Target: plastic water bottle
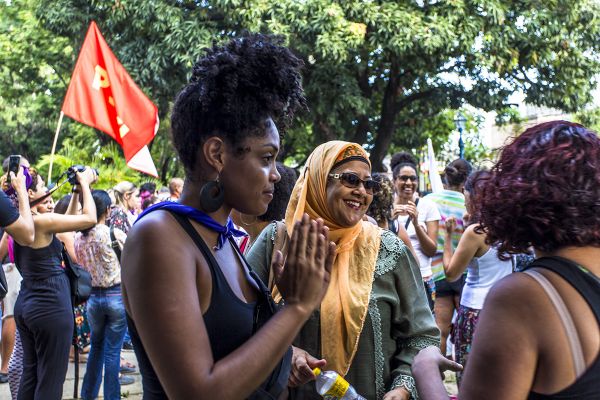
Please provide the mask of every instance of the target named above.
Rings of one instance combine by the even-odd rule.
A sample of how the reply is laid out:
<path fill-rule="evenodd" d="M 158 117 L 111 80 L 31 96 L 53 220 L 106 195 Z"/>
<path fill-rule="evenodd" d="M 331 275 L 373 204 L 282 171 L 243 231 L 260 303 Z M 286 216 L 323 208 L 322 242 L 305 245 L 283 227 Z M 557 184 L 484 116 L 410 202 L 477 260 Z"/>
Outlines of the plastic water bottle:
<path fill-rule="evenodd" d="M 316 376 L 316 389 L 319 394 L 325 397 L 332 398 L 338 400 L 366 400 L 365 398 L 359 395 L 356 391 L 344 378 L 334 371 L 322 371 L 318 368 L 314 368 L 313 371 Z"/>

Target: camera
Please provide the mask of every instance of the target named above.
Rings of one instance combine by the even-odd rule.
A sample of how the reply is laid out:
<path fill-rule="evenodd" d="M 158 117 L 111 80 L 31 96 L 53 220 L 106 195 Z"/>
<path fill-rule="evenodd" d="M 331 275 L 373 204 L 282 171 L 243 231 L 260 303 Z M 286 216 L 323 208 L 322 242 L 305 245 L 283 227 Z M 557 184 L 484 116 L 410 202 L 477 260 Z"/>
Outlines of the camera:
<path fill-rule="evenodd" d="M 82 165 L 74 165 L 68 168 L 66 173 L 68 181 L 71 185 L 77 185 L 78 183 L 76 173 L 85 171 L 86 167 Z M 99 172 L 97 169 L 93 169 L 95 172 L 97 176 L 99 176 Z"/>

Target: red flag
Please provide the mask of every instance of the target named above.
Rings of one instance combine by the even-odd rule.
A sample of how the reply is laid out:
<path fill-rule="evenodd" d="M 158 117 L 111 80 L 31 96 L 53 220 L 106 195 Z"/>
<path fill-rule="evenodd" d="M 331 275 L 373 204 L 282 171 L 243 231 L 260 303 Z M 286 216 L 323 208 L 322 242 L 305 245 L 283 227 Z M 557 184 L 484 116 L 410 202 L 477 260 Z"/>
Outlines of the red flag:
<path fill-rule="evenodd" d="M 159 123 L 157 107 L 149 100 L 131 78 L 112 52 L 98 29 L 96 23 L 92 20 L 80 52 L 62 107 L 64 114 L 84 124 L 89 125 L 106 133 L 116 140 L 122 148 L 128 165 L 137 154 L 136 162 L 131 167 L 152 175 L 158 176 L 150 157 L 148 165 L 148 155 L 146 145 L 152 141 L 158 129 Z M 140 158 L 146 161 L 140 164 Z"/>

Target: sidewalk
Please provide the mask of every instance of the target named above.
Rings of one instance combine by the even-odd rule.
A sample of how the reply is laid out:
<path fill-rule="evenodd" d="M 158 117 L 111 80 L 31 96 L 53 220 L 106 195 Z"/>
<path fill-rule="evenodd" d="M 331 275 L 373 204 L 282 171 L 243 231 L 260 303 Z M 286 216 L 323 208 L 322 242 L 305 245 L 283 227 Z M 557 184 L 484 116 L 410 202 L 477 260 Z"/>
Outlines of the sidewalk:
<path fill-rule="evenodd" d="M 122 398 L 130 400 L 142 400 L 142 391 L 141 376 L 138 368 L 136 374 L 128 374 L 136 379 L 132 385 L 121 386 L 121 390 Z M 69 400 L 73 399 L 74 378 L 74 364 L 70 362 L 67 377 L 64 385 L 63 394 L 63 400 Z M 457 393 L 455 374 L 447 372 L 446 377 L 445 384 L 448 394 L 452 395 Z M 0 385 L 0 400 L 11 400 L 10 392 L 8 383 Z M 138 367 L 138 364 L 133 351 L 123 351 L 121 354 L 126 360 L 133 363 Z M 80 364 L 79 372 L 80 376 L 79 385 L 79 391 L 81 391 L 81 387 L 86 368 L 86 364 Z M 101 386 L 99 394 L 99 399 L 103 399 L 103 389 Z"/>
<path fill-rule="evenodd" d="M 137 369 L 137 373 L 128 375 L 134 377 L 135 381 L 133 384 L 124 386 L 121 387 L 122 398 L 125 398 L 129 400 L 142 400 L 142 391 L 141 376 L 139 373 L 139 368 Z M 70 361 L 63 392 L 63 399 L 73 399 L 74 377 L 74 364 Z M 0 385 L 0 400 L 11 400 L 9 385 L 8 383 Z M 137 367 L 138 364 L 133 351 L 128 352 L 124 351 L 120 354 L 128 361 L 134 363 Z M 79 391 L 81 391 L 81 387 L 86 368 L 86 364 L 79 364 Z M 99 394 L 99 399 L 103 398 L 103 389 L 101 386 Z"/>

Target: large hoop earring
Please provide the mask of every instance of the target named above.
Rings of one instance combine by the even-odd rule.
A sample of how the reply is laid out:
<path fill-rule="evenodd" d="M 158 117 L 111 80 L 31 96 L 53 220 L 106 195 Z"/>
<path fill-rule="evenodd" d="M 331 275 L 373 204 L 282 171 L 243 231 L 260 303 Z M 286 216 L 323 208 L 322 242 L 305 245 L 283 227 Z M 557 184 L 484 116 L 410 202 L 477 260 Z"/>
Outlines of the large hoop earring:
<path fill-rule="evenodd" d="M 215 181 L 210 181 L 203 185 L 200 191 L 200 205 L 205 213 L 211 213 L 217 211 L 223 205 L 224 199 L 224 192 L 223 187 L 219 180 L 218 175 Z"/>
<path fill-rule="evenodd" d="M 243 219 L 243 215 L 244 214 L 240 213 L 240 221 L 244 226 L 248 226 L 252 225 L 257 222 L 258 217 L 256 216 L 254 216 L 254 220 L 252 222 L 248 223 Z"/>

